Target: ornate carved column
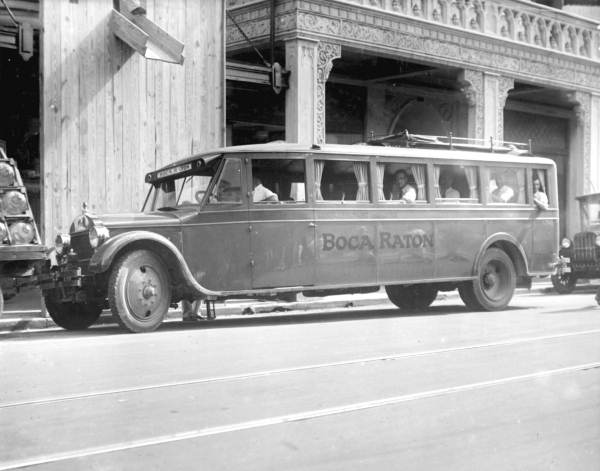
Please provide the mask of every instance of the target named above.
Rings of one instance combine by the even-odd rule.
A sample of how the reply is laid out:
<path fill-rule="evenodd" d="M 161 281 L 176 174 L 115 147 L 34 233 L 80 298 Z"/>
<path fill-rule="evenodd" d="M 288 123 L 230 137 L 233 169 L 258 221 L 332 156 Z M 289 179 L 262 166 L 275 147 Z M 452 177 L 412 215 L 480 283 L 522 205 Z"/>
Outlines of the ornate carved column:
<path fill-rule="evenodd" d="M 317 80 L 317 41 L 304 39 L 294 39 L 285 42 L 286 59 L 285 68 L 290 71 L 289 86 L 286 92 L 285 107 L 285 133 L 287 141 L 310 144 L 315 143 L 315 122 L 316 110 L 315 103 Z"/>
<path fill-rule="evenodd" d="M 468 107 L 467 126 L 468 133 L 467 137 L 471 138 L 480 139 L 484 139 L 484 113 L 483 90 L 483 72 L 467 69 L 462 72 L 460 80 L 464 86 L 461 89 L 464 95 Z"/>
<path fill-rule="evenodd" d="M 597 130 L 600 123 L 600 97 L 585 92 L 575 91 L 567 94 L 569 101 L 573 103 L 573 114 L 570 125 L 568 176 L 566 191 L 567 195 L 566 222 L 568 232 L 573 233 L 579 230 L 579 221 L 578 208 L 574 197 L 599 190 L 597 172 L 600 155 L 597 132 L 592 133 L 592 130 Z M 597 173 L 592 175 L 592 159 Z"/>
<path fill-rule="evenodd" d="M 326 106 L 326 83 L 333 66 L 333 60 L 341 57 L 341 45 L 323 42 L 320 42 L 318 46 L 317 77 L 316 115 L 315 139 L 317 144 L 325 143 Z"/>
<path fill-rule="evenodd" d="M 313 144 L 325 143 L 325 86 L 335 59 L 341 57 L 341 45 L 304 39 L 294 39 L 286 42 L 286 67 L 290 72 L 289 88 L 286 93 L 286 141 Z"/>
<path fill-rule="evenodd" d="M 468 107 L 468 137 L 482 139 L 488 139 L 492 137 L 498 140 L 503 140 L 504 123 L 503 114 L 509 90 L 514 87 L 514 79 L 490 73 L 471 70 L 464 70 L 460 79 L 463 84 L 462 88 Z"/>

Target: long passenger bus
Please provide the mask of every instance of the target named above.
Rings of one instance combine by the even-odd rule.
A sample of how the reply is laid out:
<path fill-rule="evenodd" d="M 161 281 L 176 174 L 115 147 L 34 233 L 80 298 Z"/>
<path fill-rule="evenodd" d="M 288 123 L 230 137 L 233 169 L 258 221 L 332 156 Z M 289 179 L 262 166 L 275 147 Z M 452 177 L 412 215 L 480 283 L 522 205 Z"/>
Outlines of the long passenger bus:
<path fill-rule="evenodd" d="M 85 328 L 95 321 L 103 307 L 109 307 L 121 325 L 133 332 L 152 330 L 159 326 L 171 304 L 183 300 L 217 300 L 232 297 L 278 296 L 299 291 L 307 295 L 378 290 L 383 285 L 391 301 L 403 310 L 426 309 L 440 291 L 458 290 L 464 303 L 473 310 L 497 310 L 507 307 L 517 286 L 529 286 L 533 276 L 551 274 L 557 256 L 558 238 L 557 177 L 553 161 L 531 156 L 514 145 L 480 144 L 435 137 L 403 135 L 373 141 L 366 145 L 307 145 L 279 143 L 222 148 L 209 153 L 195 155 L 148 174 L 149 193 L 141 213 L 97 216 L 85 213 L 76 218 L 69 233 L 57 237 L 58 265 L 42 284 L 49 312 L 58 324 L 70 329 Z"/>

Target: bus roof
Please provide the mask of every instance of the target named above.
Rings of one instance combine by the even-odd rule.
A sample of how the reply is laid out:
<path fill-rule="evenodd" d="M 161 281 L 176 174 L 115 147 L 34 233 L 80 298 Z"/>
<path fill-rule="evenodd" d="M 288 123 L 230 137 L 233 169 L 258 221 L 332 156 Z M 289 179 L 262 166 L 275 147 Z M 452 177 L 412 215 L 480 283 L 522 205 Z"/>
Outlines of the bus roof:
<path fill-rule="evenodd" d="M 374 146 L 363 144 L 348 145 L 336 144 L 310 145 L 277 141 L 271 143 L 224 147 L 193 155 L 170 164 L 146 175 L 146 182 L 154 182 L 162 179 L 160 175 L 171 176 L 179 173 L 176 169 L 191 162 L 197 168 L 207 165 L 225 154 L 250 153 L 308 153 L 330 155 L 332 154 L 358 156 L 387 157 L 420 158 L 455 161 L 467 161 L 493 163 L 555 165 L 552 159 L 541 157 L 534 157 L 520 154 L 483 152 L 457 149 L 440 149 L 382 146 Z"/>

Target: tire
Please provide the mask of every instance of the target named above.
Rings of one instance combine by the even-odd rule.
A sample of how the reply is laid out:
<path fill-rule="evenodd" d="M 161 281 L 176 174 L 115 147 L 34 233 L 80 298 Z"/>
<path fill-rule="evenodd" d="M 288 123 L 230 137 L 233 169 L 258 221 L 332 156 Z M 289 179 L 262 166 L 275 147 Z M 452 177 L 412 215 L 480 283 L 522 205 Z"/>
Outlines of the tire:
<path fill-rule="evenodd" d="M 438 291 L 433 285 L 427 284 L 419 284 L 415 285 L 407 285 L 409 286 L 397 285 L 385 286 L 386 292 L 390 301 L 402 310 L 407 311 L 415 311 L 424 310 L 428 308 L 437 296 Z"/>
<path fill-rule="evenodd" d="M 135 250 L 124 255 L 115 262 L 110 275 L 108 287 L 108 298 L 112 313 L 117 322 L 125 329 L 135 333 L 152 331 L 159 327 L 168 311 L 171 301 L 171 287 L 168 273 L 162 260 L 153 253 L 147 250 Z"/>
<path fill-rule="evenodd" d="M 54 322 L 59 326 L 67 330 L 79 331 L 87 329 L 90 326 L 98 319 L 103 309 L 102 303 L 88 303 L 60 302 L 50 296 L 44 298 L 47 311 Z"/>
<path fill-rule="evenodd" d="M 565 273 L 561 275 L 552 275 L 551 278 L 552 284 L 557 293 L 562 294 L 569 294 L 573 291 L 575 287 L 577 282 L 577 278 L 571 273 Z"/>
<path fill-rule="evenodd" d="M 516 274 L 514 266 L 509 256 L 502 250 L 495 248 L 490 248 L 485 253 L 482 258 L 477 271 L 477 278 L 472 282 L 466 282 L 459 287 L 459 294 L 469 309 L 491 311 L 502 310 L 509 304 L 513 296 L 516 285 Z"/>
<path fill-rule="evenodd" d="M 467 308 L 471 310 L 478 310 L 482 308 L 475 299 L 473 289 L 473 282 L 464 282 L 459 285 L 458 289 L 459 295 L 461 299 Z"/>

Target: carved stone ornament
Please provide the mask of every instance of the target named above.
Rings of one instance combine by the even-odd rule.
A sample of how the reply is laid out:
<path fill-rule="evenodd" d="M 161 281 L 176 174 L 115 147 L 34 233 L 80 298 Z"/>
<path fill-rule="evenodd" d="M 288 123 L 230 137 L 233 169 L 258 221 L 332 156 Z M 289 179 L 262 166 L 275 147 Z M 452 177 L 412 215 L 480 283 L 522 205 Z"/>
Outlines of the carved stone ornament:
<path fill-rule="evenodd" d="M 316 98 L 315 137 L 317 145 L 325 142 L 325 120 L 326 98 L 325 93 L 327 80 L 333 66 L 333 60 L 341 57 L 341 45 L 324 42 L 320 42 L 317 48 L 317 85 Z"/>
<path fill-rule="evenodd" d="M 591 170 L 591 143 L 592 133 L 591 118 L 592 94 L 578 91 L 567 93 L 567 99 L 574 104 L 573 112 L 575 121 L 582 133 L 583 141 L 583 168 L 584 188 L 581 190 L 585 193 L 590 192 L 592 187 Z"/>
<path fill-rule="evenodd" d="M 336 2 L 335 15 L 328 3 L 315 0 L 290 0 L 282 3 L 280 18 L 286 18 L 285 24 L 278 24 L 278 34 L 298 34 L 335 41 L 356 46 L 373 53 L 384 52 L 436 61 L 460 67 L 487 69 L 523 80 L 532 81 L 562 88 L 576 88 L 600 91 L 600 64 L 594 44 L 600 41 L 599 33 L 590 21 L 558 13 L 551 15 L 544 9 L 514 0 L 502 3 L 498 0 L 461 2 L 446 0 L 427 1 L 405 0 L 392 0 L 372 3 L 365 0 L 347 0 Z M 269 19 L 266 2 L 254 2 L 231 12 L 252 39 L 268 37 Z M 247 47 L 246 43 L 232 23 L 227 26 L 228 47 Z M 455 5 L 455 11 L 460 11 L 457 5 L 463 5 L 464 24 L 452 24 L 451 5 Z M 554 50 L 549 42 L 552 29 L 564 31 L 562 39 L 555 33 Z M 506 27 L 507 41 L 502 41 L 502 26 Z M 383 12 L 389 12 L 383 21 Z"/>

